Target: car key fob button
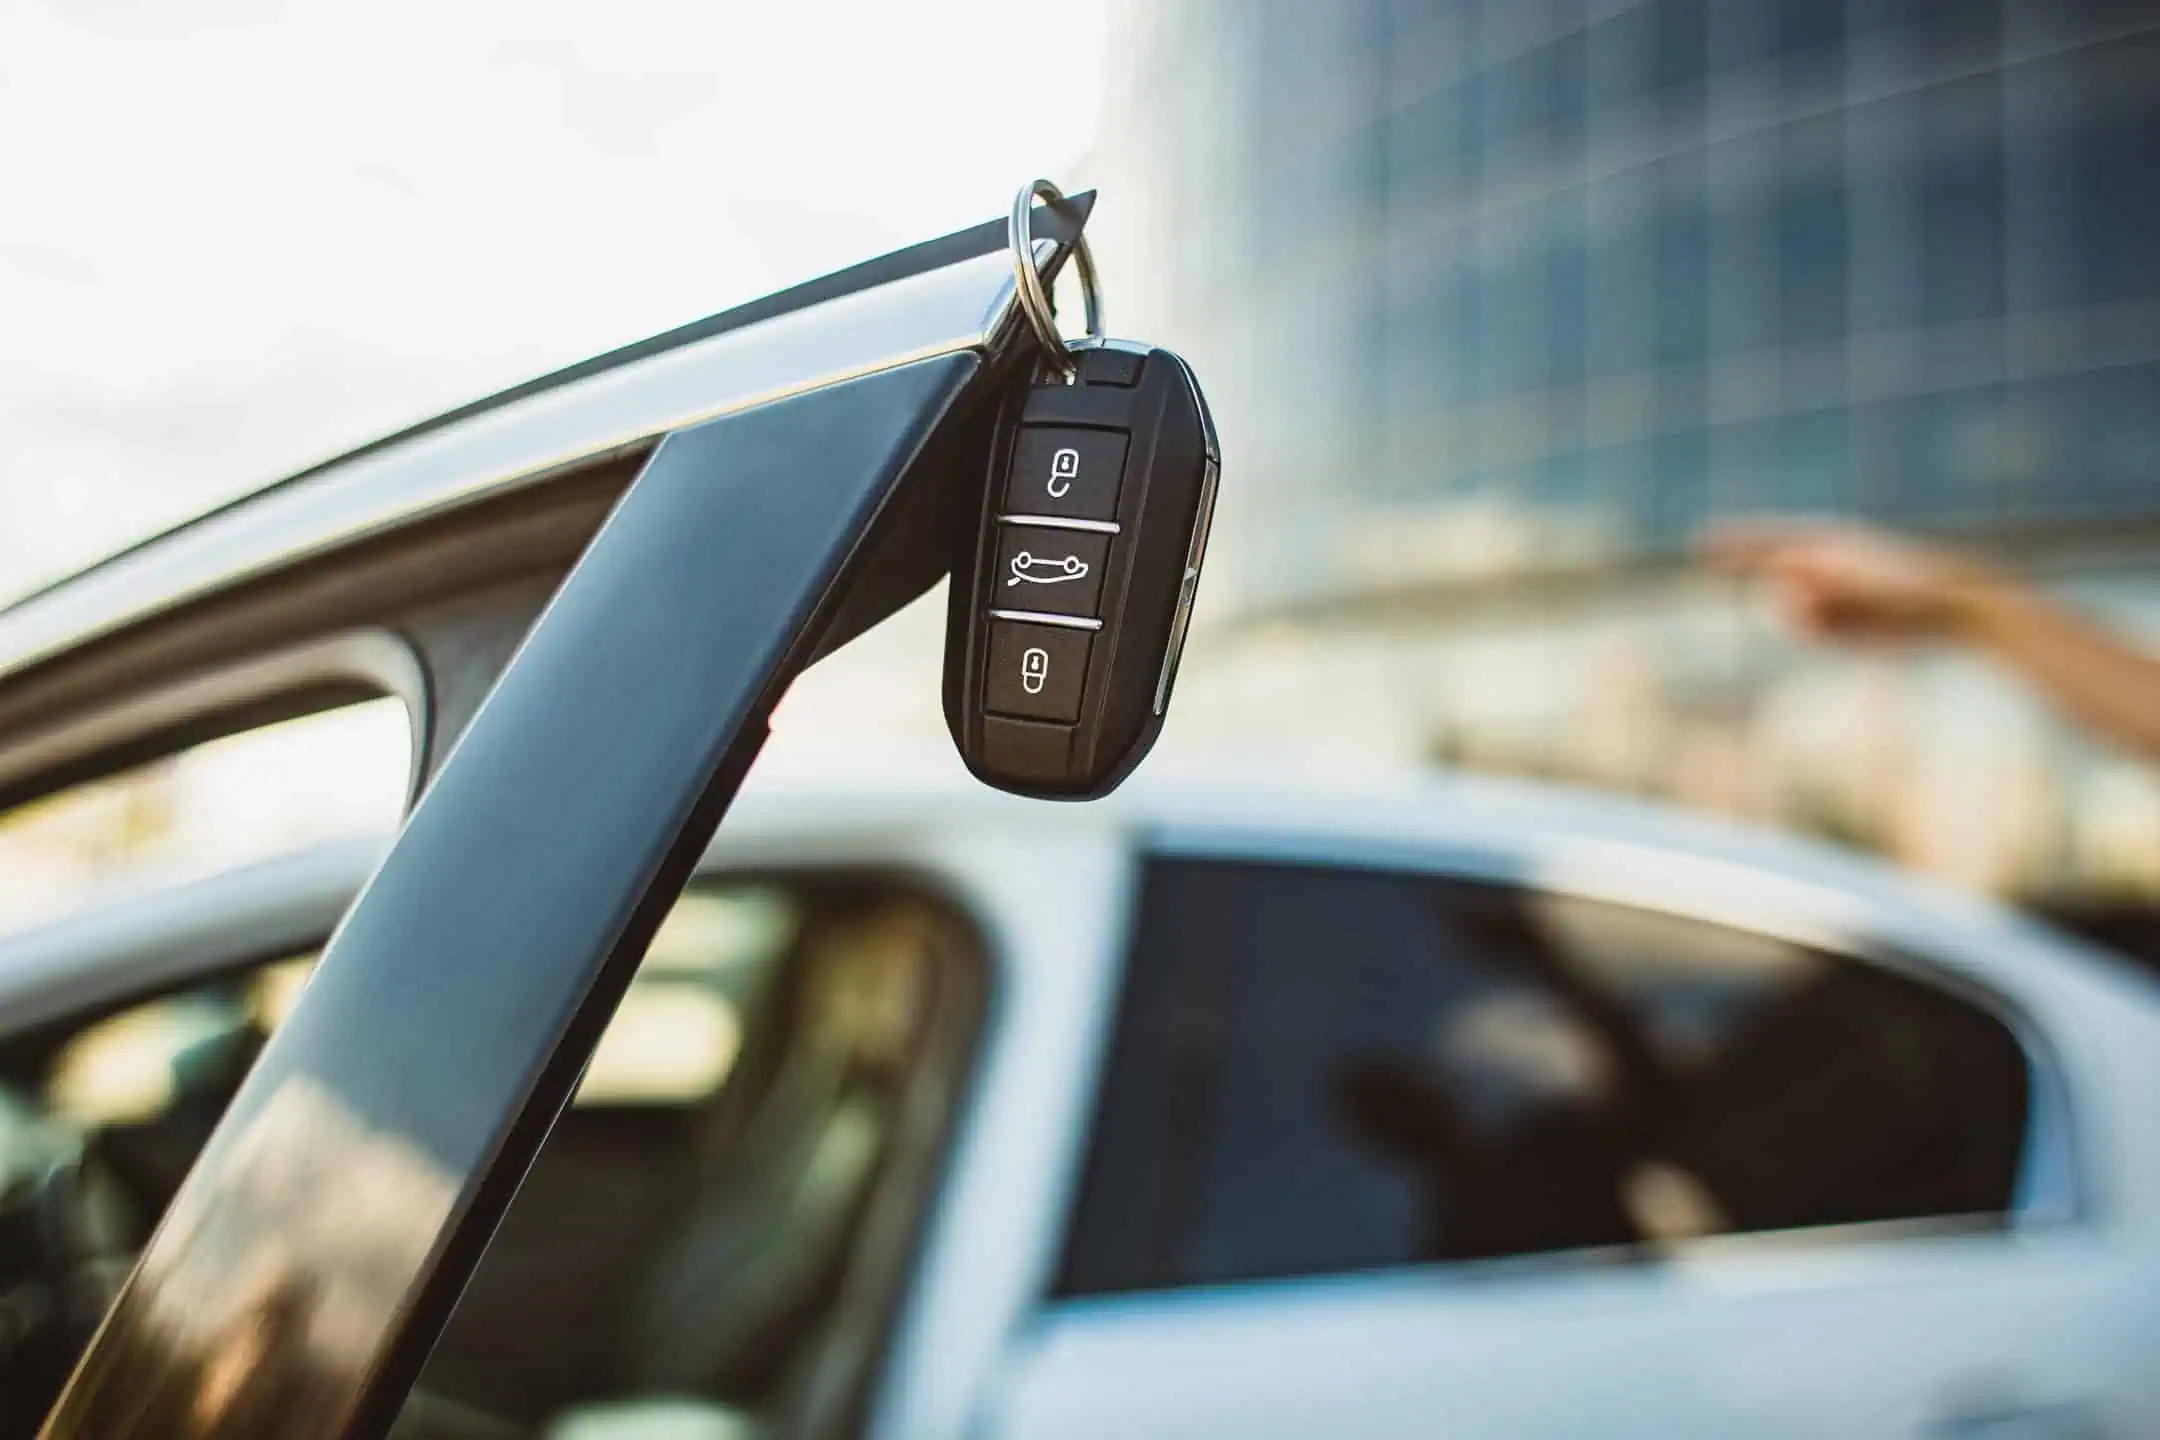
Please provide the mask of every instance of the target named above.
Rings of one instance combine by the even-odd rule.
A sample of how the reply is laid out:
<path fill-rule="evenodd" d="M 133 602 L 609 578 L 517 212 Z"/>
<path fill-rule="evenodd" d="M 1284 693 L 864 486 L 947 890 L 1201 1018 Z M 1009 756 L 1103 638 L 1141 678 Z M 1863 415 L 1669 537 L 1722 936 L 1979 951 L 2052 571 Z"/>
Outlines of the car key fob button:
<path fill-rule="evenodd" d="M 1006 523 L 999 527 L 997 557 L 994 574 L 995 608 L 1093 618 L 1098 615 L 1106 562 L 1112 537 L 1104 533 Z"/>
<path fill-rule="evenodd" d="M 1018 433 L 1004 496 L 1004 512 L 1018 516 L 1041 516 L 1115 522 L 1121 478 L 1128 449 L 1129 435 L 1115 430 L 1058 426 L 1023 426 Z"/>
<path fill-rule="evenodd" d="M 1071 724 L 1079 717 L 1091 639 L 1089 631 L 996 619 L 990 625 L 985 682 L 985 709 L 994 714 Z"/>

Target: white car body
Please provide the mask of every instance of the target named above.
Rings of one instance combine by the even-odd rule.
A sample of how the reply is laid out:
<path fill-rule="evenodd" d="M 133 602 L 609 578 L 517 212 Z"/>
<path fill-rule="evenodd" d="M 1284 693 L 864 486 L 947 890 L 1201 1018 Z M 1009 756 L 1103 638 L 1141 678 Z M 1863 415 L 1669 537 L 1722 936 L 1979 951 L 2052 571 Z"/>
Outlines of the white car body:
<path fill-rule="evenodd" d="M 2148 1362 L 2160 1309 L 2160 990 L 2146 976 L 1983 902 L 1926 888 L 1879 866 L 1823 847 L 1581 794 L 1459 780 L 1298 794 L 1275 787 L 1132 791 L 1099 806 L 1048 809 L 983 793 L 748 793 L 711 854 L 714 862 L 901 865 L 936 877 L 979 916 L 994 944 L 997 990 L 974 1101 L 966 1112 L 879 1410 L 877 1433 L 898 1437 L 1247 1435 L 2124 1435 L 2160 1433 L 2160 1375 Z M 2035 1071 L 2033 1123 L 2017 1215 L 2007 1234 L 1952 1235 L 1887 1227 L 1698 1240 L 1661 1265 L 1587 1268 L 1553 1257 L 1103 1299 L 1045 1302 L 1098 1084 L 1140 866 L 1175 854 L 1453 873 L 1665 911 L 1855 954 L 1886 947 L 1916 960 L 1935 984 L 1991 995 L 2020 1019 Z"/>

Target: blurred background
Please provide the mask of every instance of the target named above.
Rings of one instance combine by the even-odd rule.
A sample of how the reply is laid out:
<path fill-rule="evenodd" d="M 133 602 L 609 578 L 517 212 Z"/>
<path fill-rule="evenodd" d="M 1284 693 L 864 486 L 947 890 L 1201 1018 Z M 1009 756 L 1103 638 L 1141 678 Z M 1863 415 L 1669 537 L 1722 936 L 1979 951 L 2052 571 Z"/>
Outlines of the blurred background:
<path fill-rule="evenodd" d="M 1318 773 L 1446 765 L 1586 782 L 1800 829 L 2145 942 L 2160 889 L 2160 782 L 2150 767 L 2083 739 L 1985 666 L 1954 655 L 1811 650 L 1776 629 L 1753 594 L 1694 565 L 1689 540 L 1717 516 L 1774 509 L 1858 516 L 1979 546 L 2131 633 L 2160 634 L 2160 24 L 2148 4 L 2027 0 L 1181 0 L 1044 7 L 616 6 L 444 12 L 407 1 L 342 13 L 251 2 L 174 10 L 18 0 L 0 16 L 0 592 L 16 595 L 133 539 L 448 405 L 879 251 L 995 214 L 1030 173 L 1102 189 L 1096 229 L 1114 330 L 1177 347 L 1197 364 L 1228 438 L 1228 480 L 1191 658 L 1157 766 L 1256 761 Z M 936 601 L 799 685 L 767 766 L 956 768 L 935 709 Z M 1029 108 L 986 100 L 986 75 L 1055 99 Z M 171 825 L 171 805 L 136 808 L 135 825 Z"/>
<path fill-rule="evenodd" d="M 1857 0 L 1301 4 L 1189 0 L 1133 8 L 1116 22 L 1098 152 L 1121 315 L 1196 357 L 1235 447 L 1208 599 L 1220 629 L 1205 656 L 1225 742 L 1312 731 L 1311 695 L 1328 695 L 1328 745 L 1616 787 L 1802 828 L 1968 884 L 2078 909 L 2150 902 L 2160 890 L 2160 789 L 2151 770 L 2082 742 L 1989 672 L 1951 658 L 1809 653 L 1689 561 L 1690 538 L 1720 516 L 1767 510 L 1856 516 L 1983 546 L 2121 625 L 2153 634 L 2160 607 L 2160 18 L 2149 5 Z"/>

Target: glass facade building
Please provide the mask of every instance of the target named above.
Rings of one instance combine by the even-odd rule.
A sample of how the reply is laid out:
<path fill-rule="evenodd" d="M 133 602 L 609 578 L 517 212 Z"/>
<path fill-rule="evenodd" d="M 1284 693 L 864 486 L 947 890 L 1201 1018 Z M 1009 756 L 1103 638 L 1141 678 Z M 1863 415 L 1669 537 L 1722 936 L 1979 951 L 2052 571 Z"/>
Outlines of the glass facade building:
<path fill-rule="evenodd" d="M 1793 820 L 1791 763 L 1766 756 L 1762 730 L 1796 687 L 1883 684 L 1911 695 L 1883 725 L 1926 746 L 1943 687 L 1979 683 L 1925 664 L 1888 682 L 1784 652 L 1685 560 L 1692 535 L 1721 516 L 1769 510 L 1841 513 L 1968 540 L 2010 555 L 2134 626 L 2160 617 L 2160 9 L 2149 4 L 1960 0 L 1133 0 L 1116 28 L 1100 227 L 1116 325 L 1170 338 L 1198 364 L 1232 442 L 1208 616 L 1220 631 L 1313 646 L 1307 662 L 1363 667 L 1397 742 L 1419 752 L 1686 795 L 1702 780 L 1601 770 L 1585 731 L 1643 691 L 1653 733 L 1687 728 L 1734 778 L 1706 802 Z M 2084 882 L 2087 772 L 2119 762 L 2080 750 L 2039 720 L 2002 720 L 2037 773 L 2039 851 L 1975 876 L 2008 885 Z M 1906 853 L 1887 793 L 1839 819 L 1800 822 Z M 2160 800 L 2136 799 L 2126 834 L 2160 850 Z M 1215 682 L 1249 709 L 1254 661 Z M 2107 793 L 2146 793 L 2142 773 Z"/>

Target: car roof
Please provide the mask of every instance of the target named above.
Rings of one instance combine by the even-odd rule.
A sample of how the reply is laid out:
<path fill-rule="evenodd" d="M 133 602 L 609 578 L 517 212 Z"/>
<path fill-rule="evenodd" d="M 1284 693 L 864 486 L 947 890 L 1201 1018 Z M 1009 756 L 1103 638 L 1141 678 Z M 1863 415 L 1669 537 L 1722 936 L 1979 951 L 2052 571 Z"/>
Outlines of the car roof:
<path fill-rule="evenodd" d="M 1766 906 L 1779 913 L 1804 913 L 1826 941 L 1852 930 L 1908 938 L 2072 947 L 2073 942 L 1989 899 L 1947 887 L 1848 848 L 1759 826 L 1582 787 L 1435 770 L 1286 777 L 1281 771 L 1168 766 L 1137 777 L 1109 798 L 1085 804 L 1044 804 L 938 774 L 861 773 L 751 777 L 713 846 L 714 858 L 740 862 L 779 837 L 816 835 L 837 846 L 844 837 L 907 835 L 938 827 L 1111 832 L 1154 851 L 1216 856 L 1293 857 L 1310 862 L 1425 868 L 1440 857 L 1443 868 L 1534 886 L 1662 905 L 1705 914 L 1728 892 L 1732 924 L 1759 924 Z"/>

